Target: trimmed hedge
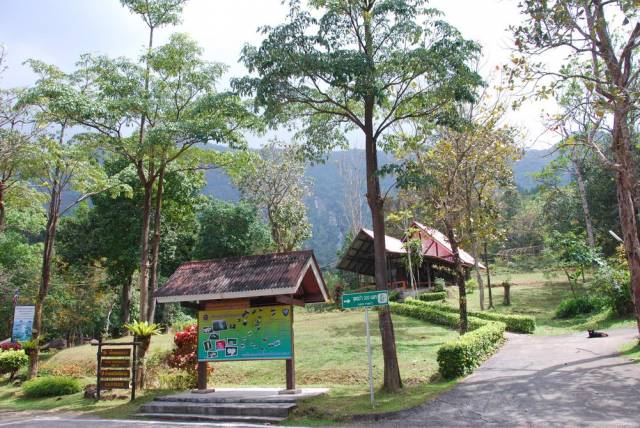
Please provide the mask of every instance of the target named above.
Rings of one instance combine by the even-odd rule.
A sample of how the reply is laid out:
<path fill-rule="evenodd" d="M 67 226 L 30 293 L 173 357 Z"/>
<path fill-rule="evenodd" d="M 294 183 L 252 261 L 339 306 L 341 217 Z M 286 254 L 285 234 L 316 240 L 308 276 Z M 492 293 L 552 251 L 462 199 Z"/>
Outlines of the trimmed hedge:
<path fill-rule="evenodd" d="M 469 374 L 487 358 L 492 354 L 502 341 L 506 325 L 498 321 L 489 321 L 469 316 L 468 320 L 470 332 L 441 346 L 437 354 L 437 359 L 439 366 L 439 371 L 444 378 L 449 379 Z M 438 309 L 436 305 L 412 300 L 410 304 L 390 303 L 390 309 L 394 313 L 453 328 L 459 328 L 459 315 L 448 311 Z"/>
<path fill-rule="evenodd" d="M 24 395 L 29 398 L 50 397 L 68 395 L 80 392 L 81 386 L 78 380 L 67 376 L 43 376 L 25 382 L 22 387 Z"/>
<path fill-rule="evenodd" d="M 458 314 L 447 311 L 440 310 L 435 307 L 431 306 L 415 300 L 408 300 L 403 304 L 391 302 L 389 303 L 391 311 L 400 315 L 404 315 L 424 321 L 458 330 L 460 320 Z M 469 317 L 468 321 L 469 329 L 475 329 L 485 325 L 486 321 Z"/>
<path fill-rule="evenodd" d="M 444 291 L 440 291 L 442 292 L 432 292 L 422 293 L 418 296 L 419 300 L 427 302 L 436 301 L 442 301 L 446 299 L 447 295 L 448 294 Z"/>
<path fill-rule="evenodd" d="M 468 316 L 491 321 L 497 321 L 505 323 L 507 331 L 517 333 L 525 333 L 530 334 L 534 332 L 536 327 L 535 318 L 531 316 L 523 315 L 504 314 L 490 311 L 468 311 Z M 443 303 L 427 303 L 409 299 L 404 303 L 422 305 L 433 307 L 437 310 L 458 314 L 458 310 L 455 308 Z"/>
<path fill-rule="evenodd" d="M 501 343 L 503 339 L 503 334 L 505 330 L 505 323 L 494 321 L 485 321 L 485 325 L 475 330 L 469 332 L 455 340 L 446 343 L 439 348 L 437 354 L 437 359 L 439 366 L 439 372 L 446 379 L 451 379 L 469 374 L 494 352 Z"/>

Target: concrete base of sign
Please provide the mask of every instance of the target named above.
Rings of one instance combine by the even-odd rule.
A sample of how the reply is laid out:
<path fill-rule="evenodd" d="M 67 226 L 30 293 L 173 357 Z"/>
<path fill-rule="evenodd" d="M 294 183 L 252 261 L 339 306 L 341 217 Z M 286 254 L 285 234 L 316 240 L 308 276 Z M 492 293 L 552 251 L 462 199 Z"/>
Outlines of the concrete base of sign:
<path fill-rule="evenodd" d="M 216 389 L 214 388 L 208 388 L 206 389 L 192 389 L 190 392 L 194 394 L 203 394 L 212 393 L 216 391 Z"/>
<path fill-rule="evenodd" d="M 299 389 L 285 389 L 278 391 L 279 396 L 280 395 L 288 395 L 297 394 L 301 394 L 302 391 Z"/>

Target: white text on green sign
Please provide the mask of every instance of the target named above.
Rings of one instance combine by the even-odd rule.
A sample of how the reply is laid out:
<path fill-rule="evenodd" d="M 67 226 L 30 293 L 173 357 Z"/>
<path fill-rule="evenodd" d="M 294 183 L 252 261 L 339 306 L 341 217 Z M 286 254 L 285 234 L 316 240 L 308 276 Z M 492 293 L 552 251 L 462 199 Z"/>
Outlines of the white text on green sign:
<path fill-rule="evenodd" d="M 354 308 L 367 307 L 384 306 L 388 304 L 388 292 L 385 290 L 378 290 L 374 291 L 358 293 L 344 294 L 342 297 L 342 308 Z"/>

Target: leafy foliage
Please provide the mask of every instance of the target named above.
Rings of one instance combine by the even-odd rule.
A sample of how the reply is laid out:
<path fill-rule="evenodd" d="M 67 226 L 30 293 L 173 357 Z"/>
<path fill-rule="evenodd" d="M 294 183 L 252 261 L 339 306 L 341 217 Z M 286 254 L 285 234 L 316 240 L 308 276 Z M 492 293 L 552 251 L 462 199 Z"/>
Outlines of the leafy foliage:
<path fill-rule="evenodd" d="M 146 321 L 141 322 L 137 320 L 129 324 L 125 324 L 125 328 L 133 334 L 138 337 L 144 338 L 148 338 L 154 335 L 160 334 L 160 325 Z"/>
<path fill-rule="evenodd" d="M 600 306 L 596 300 L 588 296 L 580 296 L 563 300 L 556 309 L 555 314 L 556 317 L 561 319 L 572 318 L 578 315 L 588 314 L 597 310 Z"/>
<path fill-rule="evenodd" d="M 311 229 L 303 199 L 309 192 L 309 181 L 304 177 L 305 167 L 305 161 L 300 158 L 299 147 L 292 145 L 282 145 L 277 142 L 272 142 L 261 149 L 258 157 L 253 164 L 238 172 L 234 178 L 244 200 L 257 207 L 263 211 L 270 227 L 271 237 L 278 252 L 290 251 L 296 249 L 305 241 L 311 237 Z"/>
<path fill-rule="evenodd" d="M 182 331 L 175 333 L 174 340 L 175 347 L 170 358 L 169 358 L 168 363 L 171 367 L 191 371 L 195 371 L 197 367 L 197 354 L 198 332 L 197 324 L 191 324 Z"/>
<path fill-rule="evenodd" d="M 71 377 L 63 376 L 46 376 L 33 379 L 26 382 L 22 385 L 22 389 L 25 396 L 29 398 L 52 397 L 68 395 L 80 392 L 81 388 L 80 382 L 78 380 Z"/>
<path fill-rule="evenodd" d="M 442 301 L 446 299 L 447 295 L 446 291 L 441 291 L 439 292 L 433 292 L 421 293 L 418 297 L 419 300 L 427 302 L 440 301 Z"/>
<path fill-rule="evenodd" d="M 24 350 L 17 349 L 13 348 L 15 349 L 3 350 L 0 354 L 0 375 L 9 374 L 10 376 L 10 380 L 12 380 L 17 372 L 28 364 L 28 357 Z"/>
<path fill-rule="evenodd" d="M 198 220 L 200 227 L 196 244 L 192 256 L 198 259 L 213 259 L 227 257 L 245 256 L 265 252 L 272 244 L 268 230 L 265 224 L 259 219 L 255 208 L 247 203 L 234 204 L 212 199 L 198 215 Z"/>

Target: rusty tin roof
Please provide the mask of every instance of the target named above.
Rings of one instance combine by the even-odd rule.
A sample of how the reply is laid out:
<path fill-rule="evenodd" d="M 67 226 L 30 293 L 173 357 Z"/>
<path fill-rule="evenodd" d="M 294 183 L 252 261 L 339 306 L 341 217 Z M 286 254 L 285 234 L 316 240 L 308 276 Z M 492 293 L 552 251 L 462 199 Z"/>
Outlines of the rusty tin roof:
<path fill-rule="evenodd" d="M 328 293 L 318 264 L 312 250 L 291 252 L 187 262 L 179 266 L 164 286 L 155 293 L 158 303 L 207 300 L 217 300 L 285 295 L 289 295 L 302 298 L 308 303 L 312 303 L 329 301 Z"/>

